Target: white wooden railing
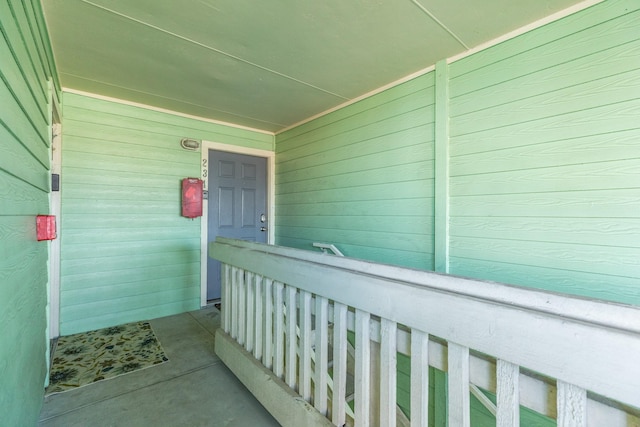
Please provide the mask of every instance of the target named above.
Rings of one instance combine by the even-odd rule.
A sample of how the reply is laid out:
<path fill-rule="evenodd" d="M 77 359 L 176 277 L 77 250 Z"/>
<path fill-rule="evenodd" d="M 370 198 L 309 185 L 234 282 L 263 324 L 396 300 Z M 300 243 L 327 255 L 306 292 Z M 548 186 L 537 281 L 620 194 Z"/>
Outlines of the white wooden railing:
<path fill-rule="evenodd" d="M 447 417 L 449 427 L 470 426 L 470 390 L 475 387 L 497 394 L 496 411 L 497 427 L 518 426 L 521 405 L 557 420 L 557 426 L 640 426 L 640 308 L 493 283 L 378 264 L 299 250 L 220 238 L 210 246 L 213 257 L 223 262 L 222 329 L 216 338 L 217 353 L 226 341 L 234 341 L 246 356 L 251 355 L 277 381 L 334 424 L 396 426 L 396 359 L 399 352 L 411 356 L 410 402 L 412 426 L 428 426 L 429 365 L 447 372 Z M 355 397 L 353 420 L 346 415 L 346 388 L 352 372 Z M 350 370 L 347 361 L 347 330 L 355 332 L 355 364 Z M 224 362 L 230 365 L 235 357 L 225 352 Z M 293 425 L 284 418 L 275 416 L 284 425 Z M 258 397 L 269 410 L 272 403 Z M 328 378 L 333 380 L 333 390 L 328 387 Z"/>

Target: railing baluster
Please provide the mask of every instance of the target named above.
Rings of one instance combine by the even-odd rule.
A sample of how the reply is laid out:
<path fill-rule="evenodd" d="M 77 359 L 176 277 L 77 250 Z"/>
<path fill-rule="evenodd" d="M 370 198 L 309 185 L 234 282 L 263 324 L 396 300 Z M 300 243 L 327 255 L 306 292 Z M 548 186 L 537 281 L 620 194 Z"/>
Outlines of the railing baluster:
<path fill-rule="evenodd" d="M 429 354 L 428 349 L 429 337 L 427 333 L 412 328 L 411 335 L 411 384 L 410 388 L 411 410 L 411 427 L 428 427 L 428 415 L 429 399 L 428 395 L 429 389 Z"/>
<path fill-rule="evenodd" d="M 448 427 L 470 427 L 470 401 L 469 378 L 469 348 L 457 344 L 452 342 L 448 342 L 448 367 L 449 371 L 448 382 Z"/>
<path fill-rule="evenodd" d="M 300 394 L 306 402 L 311 402 L 311 354 L 312 350 L 311 333 L 311 302 L 312 294 L 303 290 L 300 294 L 300 381 Z"/>
<path fill-rule="evenodd" d="M 262 327 L 263 329 L 263 339 L 262 362 L 265 367 L 271 370 L 273 366 L 272 362 L 273 358 L 272 352 L 273 342 L 273 291 L 272 280 L 266 277 L 263 284 L 263 295 L 264 319 Z"/>
<path fill-rule="evenodd" d="M 236 267 L 232 267 L 231 284 L 232 282 L 232 293 L 231 295 L 232 299 L 231 304 L 232 308 L 231 313 L 231 335 L 237 342 L 239 339 L 239 325 L 240 321 L 239 304 L 239 269 Z"/>
<path fill-rule="evenodd" d="M 321 413 L 326 416 L 327 414 L 328 402 L 328 300 L 320 296 L 316 296 L 315 315 L 315 362 L 314 381 L 315 385 L 314 404 L 315 408 Z"/>
<path fill-rule="evenodd" d="M 285 309 L 283 291 L 284 293 L 284 285 L 279 282 L 274 282 L 274 333 L 275 337 L 274 342 L 274 351 L 273 372 L 278 378 L 283 379 L 284 369 L 284 355 L 285 339 L 284 335 L 285 331 L 284 326 L 284 311 Z"/>
<path fill-rule="evenodd" d="M 355 336 L 356 340 L 355 353 L 355 427 L 368 427 L 370 416 L 369 412 L 370 396 L 370 313 L 357 309 L 355 319 Z"/>
<path fill-rule="evenodd" d="M 230 306 L 231 300 L 230 265 L 223 263 L 221 265 L 221 286 L 222 290 L 221 309 L 221 326 L 225 333 L 230 333 L 231 322 L 230 319 L 231 308 Z"/>
<path fill-rule="evenodd" d="M 246 278 L 245 271 L 239 268 L 238 273 L 238 338 L 237 340 L 240 345 L 244 346 L 245 342 L 246 332 L 246 312 L 247 314 L 246 305 Z"/>
<path fill-rule="evenodd" d="M 296 353 L 297 343 L 297 335 L 296 331 L 297 325 L 296 313 L 297 315 L 296 302 L 296 288 L 288 285 L 286 287 L 286 358 L 285 381 L 292 389 L 297 391 L 297 357 Z"/>
<path fill-rule="evenodd" d="M 380 327 L 380 392 L 380 424 L 391 427 L 395 427 L 396 423 L 396 387 L 397 381 L 396 377 L 397 367 L 397 323 L 382 317 Z"/>
<path fill-rule="evenodd" d="M 519 366 L 499 359 L 496 366 L 497 376 L 497 402 L 496 427 L 519 427 Z"/>
<path fill-rule="evenodd" d="M 255 284 L 254 288 L 255 306 L 254 326 L 253 328 L 254 332 L 253 355 L 257 360 L 261 360 L 262 356 L 262 346 L 263 332 L 262 328 L 264 321 L 263 314 L 263 310 L 262 285 L 263 279 L 261 275 L 256 274 L 254 280 Z"/>
<path fill-rule="evenodd" d="M 251 353 L 253 349 L 254 339 L 254 326 L 255 306 L 254 308 L 255 298 L 254 296 L 255 292 L 254 273 L 250 272 L 246 272 L 245 280 L 246 298 L 246 316 L 245 314 L 246 321 L 245 328 L 246 326 L 245 346 L 244 346 L 247 351 Z"/>
<path fill-rule="evenodd" d="M 557 427 L 586 427 L 586 407 L 587 399 L 586 390 L 577 386 L 558 380 L 557 383 L 557 411 L 558 415 L 557 422 Z"/>
<path fill-rule="evenodd" d="M 333 382 L 332 405 L 332 422 L 337 426 L 341 426 L 345 424 L 346 420 L 346 405 L 345 401 L 346 395 L 347 365 L 347 306 L 334 301 L 333 336 Z"/>

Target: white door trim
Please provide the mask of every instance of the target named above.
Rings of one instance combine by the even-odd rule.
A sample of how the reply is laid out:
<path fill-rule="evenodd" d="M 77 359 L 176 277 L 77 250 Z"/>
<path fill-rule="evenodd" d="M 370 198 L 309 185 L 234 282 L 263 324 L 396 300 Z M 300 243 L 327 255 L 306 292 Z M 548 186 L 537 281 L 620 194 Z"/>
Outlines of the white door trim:
<path fill-rule="evenodd" d="M 204 189 L 208 191 L 207 185 L 207 181 L 209 169 L 208 161 L 209 155 L 209 150 L 223 151 L 238 154 L 242 154 L 265 158 L 267 162 L 267 203 L 268 219 L 267 224 L 268 228 L 267 241 L 268 244 L 273 244 L 275 236 L 274 228 L 275 198 L 275 152 L 266 150 L 243 147 L 203 140 L 201 146 L 201 178 L 204 182 Z M 208 243 L 207 239 L 208 233 L 208 199 L 203 201 L 203 215 L 201 221 L 201 308 L 207 305 L 207 251 Z"/>
<path fill-rule="evenodd" d="M 60 270 L 61 248 L 61 191 L 50 191 L 50 214 L 55 216 L 56 220 L 57 236 L 50 244 L 50 267 L 49 312 L 49 338 L 51 339 L 59 337 L 60 305 Z M 61 126 L 59 122 L 52 125 L 52 154 L 51 173 L 61 175 L 61 164 L 62 158 L 61 154 L 62 144 Z"/>

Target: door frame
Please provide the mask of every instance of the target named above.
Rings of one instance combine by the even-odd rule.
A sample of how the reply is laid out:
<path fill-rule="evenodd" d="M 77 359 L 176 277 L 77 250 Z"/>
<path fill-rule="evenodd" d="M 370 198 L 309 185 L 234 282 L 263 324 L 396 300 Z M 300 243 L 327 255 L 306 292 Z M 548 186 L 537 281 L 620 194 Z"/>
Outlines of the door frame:
<path fill-rule="evenodd" d="M 48 326 L 47 330 L 48 334 L 47 341 L 59 337 L 60 325 L 61 255 L 61 225 L 62 221 L 61 198 L 61 188 L 57 191 L 51 191 L 50 187 L 49 196 L 49 214 L 54 215 L 56 219 L 57 237 L 51 241 L 48 250 L 49 267 L 48 300 L 48 310 L 47 315 Z M 50 165 L 50 174 L 57 174 L 61 178 L 62 152 L 62 130 L 61 103 L 54 86 L 53 79 L 48 80 L 49 111 L 50 120 L 49 127 L 51 164 Z M 46 364 L 49 366 L 49 359 Z"/>
<path fill-rule="evenodd" d="M 213 150 L 237 154 L 241 154 L 264 158 L 266 159 L 267 166 L 266 176 L 267 174 L 267 208 L 268 220 L 267 224 L 268 228 L 267 239 L 267 244 L 273 244 L 275 237 L 274 223 L 275 205 L 275 152 L 267 150 L 250 148 L 202 140 L 201 147 L 200 174 L 204 184 L 204 190 L 208 191 L 208 179 L 209 167 L 208 163 L 209 151 Z M 201 219 L 201 289 L 200 306 L 203 307 L 207 305 L 207 280 L 208 228 L 208 198 L 203 201 L 203 215 Z"/>

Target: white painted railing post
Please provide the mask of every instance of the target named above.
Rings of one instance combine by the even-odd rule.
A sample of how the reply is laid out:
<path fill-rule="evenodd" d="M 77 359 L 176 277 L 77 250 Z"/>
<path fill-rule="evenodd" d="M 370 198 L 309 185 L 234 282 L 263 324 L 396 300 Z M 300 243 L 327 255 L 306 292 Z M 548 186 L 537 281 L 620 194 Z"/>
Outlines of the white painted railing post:
<path fill-rule="evenodd" d="M 264 322 L 263 305 L 264 302 L 262 298 L 262 276 L 257 273 L 254 277 L 254 293 L 253 295 L 255 299 L 254 305 L 256 312 L 253 318 L 253 356 L 258 360 L 262 360 L 262 326 Z"/>
<path fill-rule="evenodd" d="M 328 300 L 320 296 L 315 296 L 315 358 L 314 381 L 314 407 L 322 414 L 326 416 L 328 407 Z"/>
<path fill-rule="evenodd" d="M 238 305 L 238 336 L 237 340 L 240 345 L 243 346 L 245 345 L 246 332 L 246 317 L 247 313 L 246 304 L 246 278 L 245 271 L 241 269 L 238 269 L 237 273 Z"/>
<path fill-rule="evenodd" d="M 571 384 L 561 381 L 557 381 L 557 411 L 558 415 L 557 424 L 558 427 L 587 427 L 586 416 L 586 409 L 587 397 L 586 390 Z"/>
<path fill-rule="evenodd" d="M 251 272 L 245 272 L 246 294 L 246 309 L 245 314 L 246 324 L 245 349 L 252 354 L 254 347 L 254 331 L 255 321 L 254 319 L 256 314 L 255 307 L 255 282 L 254 280 L 255 274 Z"/>
<path fill-rule="evenodd" d="M 519 415 L 519 366 L 502 360 L 497 360 L 497 402 L 496 427 L 519 427 L 520 416 Z"/>
<path fill-rule="evenodd" d="M 236 267 L 232 267 L 231 270 L 231 331 L 231 337 L 237 341 L 239 337 L 238 331 L 239 327 L 239 319 L 240 315 L 239 310 L 239 281 L 238 283 L 239 269 Z"/>
<path fill-rule="evenodd" d="M 470 371 L 469 366 L 469 348 L 449 341 L 448 344 L 448 367 L 449 371 L 448 380 L 448 427 L 470 427 L 470 400 L 469 375 Z"/>
<path fill-rule="evenodd" d="M 280 379 L 284 379 L 285 345 L 284 310 L 285 310 L 283 291 L 284 293 L 284 285 L 280 282 L 274 282 L 274 347 L 273 370 L 274 374 Z"/>
<path fill-rule="evenodd" d="M 221 285 L 222 289 L 221 320 L 221 327 L 226 333 L 230 333 L 231 327 L 231 314 L 232 310 L 231 303 L 231 288 L 232 286 L 230 282 L 231 271 L 231 267 L 227 264 L 222 263 L 221 268 Z"/>
<path fill-rule="evenodd" d="M 296 353 L 297 343 L 297 336 L 296 329 L 297 325 L 296 292 L 296 288 L 286 285 L 286 338 L 285 381 L 289 387 L 298 392 L 297 381 L 297 357 Z"/>
<path fill-rule="evenodd" d="M 263 332 L 264 316 L 263 311 L 264 303 L 262 295 L 262 285 L 263 279 L 261 275 L 256 274 L 254 277 L 254 284 L 255 310 L 253 332 L 254 330 L 253 355 L 258 360 L 262 360 L 262 354 L 263 346 L 262 342 L 263 338 Z"/>
<path fill-rule="evenodd" d="M 410 388 L 411 410 L 411 427 L 428 427 L 429 389 L 429 339 L 428 334 L 418 330 L 414 329 L 411 332 L 411 384 Z"/>
<path fill-rule="evenodd" d="M 369 422 L 370 416 L 369 412 L 370 398 L 370 313 L 356 309 L 355 322 L 355 336 L 356 340 L 355 353 L 355 427 L 369 427 Z"/>
<path fill-rule="evenodd" d="M 265 278 L 263 286 L 263 296 L 264 300 L 263 304 L 264 310 L 264 318 L 262 327 L 263 329 L 263 339 L 262 362 L 266 368 L 272 370 L 273 368 L 273 347 L 274 339 L 273 316 L 273 282 L 270 278 Z"/>
<path fill-rule="evenodd" d="M 299 367 L 299 393 L 307 402 L 311 402 L 311 364 L 312 360 L 311 323 L 311 302 L 312 296 L 310 292 L 300 291 L 300 344 Z"/>
<path fill-rule="evenodd" d="M 346 406 L 345 402 L 346 394 L 347 368 L 347 306 L 336 302 L 334 303 L 333 320 L 333 385 L 334 385 L 332 397 L 332 422 L 337 426 L 341 426 L 345 424 L 346 420 Z"/>
<path fill-rule="evenodd" d="M 381 344 L 380 353 L 380 401 L 379 405 L 380 411 L 380 424 L 386 426 L 395 427 L 396 423 L 396 411 L 397 401 L 396 396 L 397 392 L 396 388 L 397 382 L 397 323 L 383 318 L 381 321 L 381 335 L 380 340 Z"/>

